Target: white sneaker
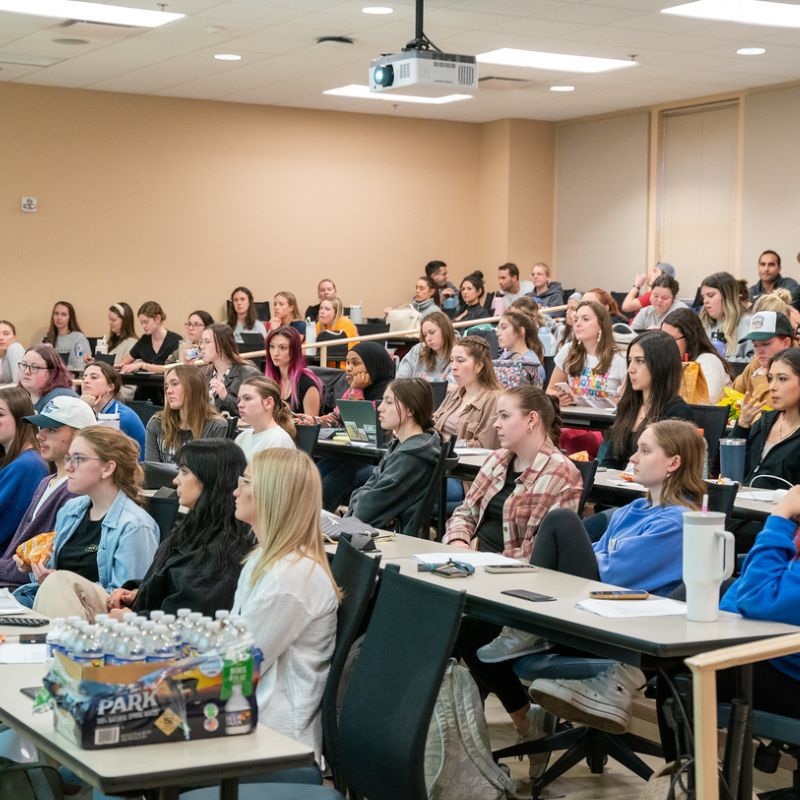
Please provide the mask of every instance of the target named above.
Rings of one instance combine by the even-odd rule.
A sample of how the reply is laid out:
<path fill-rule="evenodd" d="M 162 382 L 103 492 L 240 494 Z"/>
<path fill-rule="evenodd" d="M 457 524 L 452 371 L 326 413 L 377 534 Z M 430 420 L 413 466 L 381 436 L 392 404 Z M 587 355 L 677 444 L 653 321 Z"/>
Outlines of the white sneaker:
<path fill-rule="evenodd" d="M 532 704 L 527 713 L 527 717 L 529 721 L 529 728 L 526 734 L 518 736 L 518 743 L 530 741 L 536 741 L 555 732 L 558 722 L 558 718 L 548 713 L 540 705 Z M 550 751 L 528 755 L 529 763 L 529 777 L 533 780 L 538 780 L 545 771 L 549 763 Z"/>
<path fill-rule="evenodd" d="M 549 650 L 552 646 L 547 640 L 537 635 L 528 633 L 511 627 L 505 626 L 497 637 L 489 643 L 477 649 L 478 658 L 485 663 L 495 663 L 513 659 L 526 655 L 542 652 Z"/>
<path fill-rule="evenodd" d="M 585 724 L 610 733 L 621 734 L 629 729 L 631 722 L 631 708 L 633 697 L 640 693 L 646 681 L 644 674 L 639 669 L 625 664 L 618 663 L 596 676 L 581 680 L 536 679 L 530 687 L 530 696 L 548 711 L 564 719 Z"/>

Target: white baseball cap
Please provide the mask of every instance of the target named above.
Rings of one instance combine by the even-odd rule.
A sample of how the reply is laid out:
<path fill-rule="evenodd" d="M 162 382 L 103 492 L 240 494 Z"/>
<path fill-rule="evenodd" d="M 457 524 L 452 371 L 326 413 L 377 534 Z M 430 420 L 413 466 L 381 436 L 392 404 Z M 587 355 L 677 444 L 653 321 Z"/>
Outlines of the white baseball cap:
<path fill-rule="evenodd" d="M 59 395 L 50 400 L 40 412 L 34 415 L 22 417 L 24 420 L 40 428 L 52 429 L 64 426 L 68 426 L 77 429 L 81 429 L 97 423 L 95 414 L 88 404 L 79 398 L 67 395 Z"/>

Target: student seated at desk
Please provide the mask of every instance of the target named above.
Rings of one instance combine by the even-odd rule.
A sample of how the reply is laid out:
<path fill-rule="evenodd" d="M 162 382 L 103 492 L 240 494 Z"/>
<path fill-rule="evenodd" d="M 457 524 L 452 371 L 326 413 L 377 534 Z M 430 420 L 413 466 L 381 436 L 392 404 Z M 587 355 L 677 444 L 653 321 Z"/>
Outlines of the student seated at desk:
<path fill-rule="evenodd" d="M 342 596 L 332 576 L 324 548 L 320 524 L 321 486 L 319 474 L 310 458 L 299 450 L 272 449 L 256 454 L 252 464 L 247 466 L 235 492 L 237 519 L 252 526 L 257 543 L 242 567 L 231 613 L 243 616 L 263 657 L 256 695 L 261 723 L 314 748 L 318 759 L 322 745 L 321 701 L 335 643 L 338 603 Z"/>
<path fill-rule="evenodd" d="M 81 329 L 78 323 L 74 306 L 66 301 L 59 301 L 54 305 L 51 315 L 51 320 L 45 341 L 53 345 L 57 352 L 68 357 L 68 368 L 76 372 L 82 371 L 87 360 L 92 358 L 91 349 L 87 338 Z"/>
<path fill-rule="evenodd" d="M 510 309 L 505 311 L 498 323 L 497 330 L 497 341 L 502 350 L 497 359 L 492 362 L 496 377 L 503 388 L 513 388 L 520 385 L 529 385 L 541 387 L 544 383 L 545 373 L 542 361 L 544 356 L 542 345 L 538 335 L 538 328 L 532 317 L 519 310 Z"/>
<path fill-rule="evenodd" d="M 184 606 L 212 617 L 216 609 L 231 609 L 244 556 L 252 549 L 254 541 L 247 525 L 236 519 L 234 492 L 246 465 L 243 453 L 232 441 L 223 439 L 198 439 L 182 447 L 177 456 L 178 474 L 174 480 L 179 503 L 189 511 L 159 546 L 149 568 L 142 579 L 129 581 L 105 596 L 106 606 L 113 616 L 120 617 L 126 608 L 139 613 L 160 609 L 171 614 Z M 102 596 L 97 592 L 97 608 L 103 610 Z"/>
<path fill-rule="evenodd" d="M 349 386 L 341 399 L 368 400 L 376 406 L 382 400 L 386 388 L 395 376 L 395 363 L 383 345 L 373 340 L 356 344 L 348 353 L 346 361 L 346 378 Z M 373 470 L 372 466 L 362 466 L 357 463 L 343 461 L 333 458 L 324 458 L 317 463 L 323 483 L 323 507 L 332 513 L 340 505 L 347 504 L 352 491 L 365 482 Z M 298 414 L 299 420 L 309 425 L 320 423 L 324 426 L 342 426 L 338 413 L 334 412 L 317 418 Z"/>
<path fill-rule="evenodd" d="M 206 328 L 202 335 L 200 352 L 202 359 L 208 366 L 203 368 L 203 373 L 208 383 L 210 396 L 217 411 L 226 413 L 232 417 L 238 416 L 238 390 L 243 381 L 251 377 L 260 377 L 260 372 L 253 364 L 245 360 L 238 352 L 232 331 L 228 326 L 220 323 Z"/>
<path fill-rule="evenodd" d="M 0 384 L 18 383 L 18 365 L 24 355 L 25 347 L 16 340 L 16 328 L 9 320 L 0 320 Z"/>
<path fill-rule="evenodd" d="M 631 456 L 635 452 L 639 435 L 649 423 L 664 419 L 677 418 L 693 421 L 692 410 L 679 395 L 682 377 L 682 366 L 677 344 L 670 335 L 662 331 L 648 331 L 637 336 L 628 346 L 628 380 L 625 384 L 617 409 L 615 421 L 610 431 L 609 440 L 605 443 L 606 451 L 600 460 L 601 466 L 624 470 Z"/>
<path fill-rule="evenodd" d="M 109 306 L 107 314 L 109 329 L 105 337 L 106 353 L 114 356 L 114 366 L 119 366 L 124 358 L 136 343 L 138 339 L 135 332 L 133 310 L 128 303 L 120 301 Z"/>
<path fill-rule="evenodd" d="M 174 463 L 176 453 L 179 448 L 193 439 L 206 438 L 223 438 L 227 435 L 228 423 L 214 408 L 210 401 L 206 382 L 200 369 L 194 366 L 178 365 L 166 373 L 164 381 L 165 407 L 151 417 L 146 427 L 145 461 Z"/>
<path fill-rule="evenodd" d="M 40 454 L 53 473 L 44 477 L 36 488 L 29 504 L 13 536 L 8 542 L 0 560 L 0 586 L 14 589 L 28 582 L 27 576 L 18 570 L 14 557 L 17 548 L 36 535 L 54 531 L 57 514 L 65 503 L 74 496 L 69 492 L 64 461 L 72 441 L 78 431 L 96 423 L 95 413 L 80 398 L 60 397 L 49 403 L 46 412 L 25 417 L 25 421 L 34 430 L 38 427 L 36 438 L 39 444 Z"/>
<path fill-rule="evenodd" d="M 277 447 L 294 449 L 295 427 L 290 409 L 286 402 L 281 399 L 279 387 L 275 381 L 259 375 L 248 379 L 240 386 L 238 401 L 239 419 L 250 427 L 237 435 L 235 442 L 244 452 L 247 463 L 251 462 L 256 453 L 266 449 Z"/>
<path fill-rule="evenodd" d="M 257 333 L 266 338 L 267 333 L 265 324 L 256 318 L 256 308 L 253 295 L 250 289 L 244 286 L 240 286 L 235 288 L 231 294 L 227 322 L 228 326 L 233 330 L 235 341 L 241 343 L 242 341 L 241 333 Z"/>
<path fill-rule="evenodd" d="M 48 344 L 39 344 L 27 350 L 18 365 L 19 369 L 18 377 L 19 385 L 28 392 L 36 412 L 40 412 L 54 397 L 61 396 L 79 397 L 72 387 L 72 378 L 61 358 L 52 346 Z"/>
<path fill-rule="evenodd" d="M 397 520 L 399 530 L 405 530 L 430 487 L 433 472 L 440 454 L 440 438 L 434 429 L 431 419 L 433 400 L 431 386 L 421 378 L 395 380 L 388 385 L 379 408 L 379 423 L 383 429 L 394 433 L 394 438 L 380 462 L 364 485 L 353 491 L 346 516 L 352 516 L 379 528 L 385 528 L 392 522 Z"/>
<path fill-rule="evenodd" d="M 451 373 L 451 357 L 452 349 L 457 340 L 457 334 L 449 318 L 443 312 L 434 310 L 420 322 L 420 342 L 414 345 L 403 358 L 397 368 L 397 378 L 422 378 L 426 381 L 455 383 Z"/>
<path fill-rule="evenodd" d="M 296 297 L 292 292 L 284 291 L 280 291 L 274 295 L 272 306 L 272 314 L 269 323 L 269 330 L 273 331 L 282 326 L 289 326 L 294 322 L 300 322 L 304 319 L 301 316 Z"/>
<path fill-rule="evenodd" d="M 317 323 L 321 301 L 337 296 L 337 290 L 334 280 L 326 278 L 319 281 L 317 288 L 317 293 L 319 302 L 315 305 L 311 305 L 305 310 L 304 319 Z"/>
<path fill-rule="evenodd" d="M 73 438 L 65 464 L 69 491 L 79 496 L 67 502 L 57 515 L 53 551 L 48 561 L 28 566 L 18 562 L 21 571 L 31 571 L 32 582 L 15 590 L 14 595 L 20 602 L 49 617 L 76 615 L 88 618 L 105 607 L 105 594 L 133 579 L 140 579 L 148 569 L 158 545 L 159 533 L 157 523 L 140 507 L 143 472 L 138 462 L 138 445 L 121 431 L 95 424 L 83 429 Z"/>
<path fill-rule="evenodd" d="M 550 512 L 539 527 L 530 561 L 535 565 L 592 580 L 640 589 L 666 595 L 680 584 L 682 577 L 683 512 L 699 509 L 706 486 L 702 479 L 704 450 L 702 438 L 691 423 L 676 419 L 652 423 L 642 434 L 632 459 L 636 480 L 647 488 L 648 495 L 616 510 L 602 538 L 593 545 L 580 519 L 573 511 L 559 508 Z M 530 738 L 538 738 L 543 720 L 541 709 L 532 707 L 509 662 L 523 655 L 552 649 L 550 643 L 537 636 L 506 626 L 494 640 L 472 652 L 464 651 L 467 662 L 482 684 L 499 695 L 523 735 L 530 725 Z M 610 675 L 604 672 L 602 680 L 611 683 L 624 678 L 623 685 L 638 688 L 645 683 L 640 671 L 619 664 Z M 558 681 L 558 686 L 537 684 L 545 695 L 563 697 L 573 691 L 580 709 L 580 692 L 572 684 L 584 684 L 578 681 Z M 499 627 L 471 621 L 466 634 L 474 645 Z M 623 727 L 614 707 L 603 707 L 597 713 Z M 554 702 L 544 708 L 563 714 L 563 709 Z M 594 722 L 573 712 L 565 718 Z M 625 729 L 630 723 L 630 713 L 623 721 Z"/>
<path fill-rule="evenodd" d="M 535 387 L 521 386 L 500 393 L 494 425 L 502 448 L 489 456 L 471 485 L 461 506 L 457 508 L 448 522 L 443 542 L 468 549 L 500 552 L 511 558 L 529 558 L 538 526 L 551 508 L 569 508 L 577 510 L 582 490 L 582 479 L 576 467 L 557 447 L 561 424 L 561 416 L 557 401 Z"/>
<path fill-rule="evenodd" d="M 579 301 L 600 303 L 609 313 L 612 324 L 629 324 L 629 320 L 620 311 L 616 301 L 612 295 L 607 290 L 597 287 L 584 292 Z"/>
<path fill-rule="evenodd" d="M 214 325 L 214 320 L 211 314 L 204 310 L 198 309 L 189 314 L 185 323 L 185 340 L 182 340 L 178 348 L 167 357 L 165 364 L 160 370 L 156 370 L 154 365 L 150 367 L 151 371 L 157 371 L 166 372 L 170 365 L 177 364 L 194 364 L 200 359 L 203 335 L 206 328 Z"/>
<path fill-rule="evenodd" d="M 484 319 L 493 316 L 482 303 L 486 293 L 483 272 L 476 270 L 462 279 L 459 291 L 459 302 L 453 322 L 460 322 Z"/>
<path fill-rule="evenodd" d="M 700 319 L 712 343 L 718 342 L 723 356 L 728 359 L 739 360 L 749 359 L 752 354 L 752 343 L 743 339 L 749 329 L 749 319 L 751 315 L 741 302 L 739 282 L 727 272 L 718 272 L 707 277 L 701 284 L 700 290 L 703 301 L 703 307 L 700 312 Z"/>
<path fill-rule="evenodd" d="M 104 362 L 97 362 L 86 367 L 83 374 L 81 399 L 88 404 L 95 414 L 116 414 L 119 419 L 119 429 L 136 441 L 139 446 L 139 460 L 144 460 L 146 434 L 144 426 L 140 418 L 134 411 L 119 400 L 119 396 L 122 386 L 119 374 L 112 366 Z"/>
<path fill-rule="evenodd" d="M 4 545 L 13 536 L 29 505 L 37 486 L 47 474 L 47 467 L 39 452 L 39 447 L 34 428 L 24 422 L 24 417 L 32 415 L 34 410 L 28 393 L 18 385 L 0 389 L 0 545 Z"/>
<path fill-rule="evenodd" d="M 768 401 L 773 410 L 761 412 L 766 402 L 754 402 L 750 396 L 746 395 L 742 405 L 739 419 L 730 437 L 747 439 L 744 485 L 751 485 L 763 489 L 777 489 L 800 483 L 800 350 L 792 348 L 783 351 L 772 357 L 769 362 L 768 375 L 770 393 Z"/>
<path fill-rule="evenodd" d="M 167 359 L 180 345 L 181 337 L 176 333 L 165 328 L 166 315 L 159 303 L 155 301 L 146 301 L 139 307 L 137 315 L 143 334 L 127 355 L 123 357 L 119 363 L 121 372 L 125 374 L 137 371 L 162 372 Z"/>
<path fill-rule="evenodd" d="M 314 417 L 319 415 L 323 390 L 321 381 L 308 367 L 301 346 L 301 337 L 295 329 L 289 326 L 281 326 L 268 333 L 266 341 L 267 357 L 265 361 L 265 375 L 280 385 L 280 396 L 289 405 L 292 412 L 305 414 Z"/>
<path fill-rule="evenodd" d="M 343 315 L 344 306 L 338 297 L 330 297 L 322 300 L 319 307 L 318 318 L 316 325 L 316 336 L 318 340 L 321 332 L 328 332 L 343 334 L 342 338 L 355 339 L 358 335 L 357 329 L 350 319 Z M 343 368 L 344 362 L 329 362 L 328 366 Z M 347 349 L 351 350 L 357 342 L 347 342 Z"/>

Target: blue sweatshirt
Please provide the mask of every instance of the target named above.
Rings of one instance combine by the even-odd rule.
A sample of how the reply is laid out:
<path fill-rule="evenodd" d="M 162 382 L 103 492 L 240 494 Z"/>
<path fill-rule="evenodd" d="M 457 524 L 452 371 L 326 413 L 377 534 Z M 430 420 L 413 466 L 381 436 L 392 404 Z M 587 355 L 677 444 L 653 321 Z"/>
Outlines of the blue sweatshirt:
<path fill-rule="evenodd" d="M 720 608 L 749 618 L 800 625 L 800 563 L 794 559 L 797 554 L 793 540 L 798 524 L 782 517 L 770 515 L 745 561 L 740 578 L 733 583 L 720 601 Z M 794 679 L 800 681 L 800 653 L 771 660 L 772 666 Z"/>
<path fill-rule="evenodd" d="M 651 506 L 648 500 L 641 498 L 619 509 L 615 512 L 603 537 L 593 545 L 601 581 L 635 589 L 642 589 L 654 594 L 667 595 L 682 582 L 683 513 L 690 509 L 682 506 Z"/>
<path fill-rule="evenodd" d="M 0 546 L 4 545 L 14 534 L 39 484 L 48 472 L 47 465 L 36 450 L 30 449 L 24 451 L 15 459 L 0 471 Z"/>
<path fill-rule="evenodd" d="M 139 461 L 144 461 L 146 434 L 146 430 L 139 416 L 129 407 L 118 401 L 111 401 L 107 405 L 100 413 L 107 414 L 111 414 L 115 413 L 119 415 L 120 430 L 138 443 L 140 448 L 139 457 Z"/>

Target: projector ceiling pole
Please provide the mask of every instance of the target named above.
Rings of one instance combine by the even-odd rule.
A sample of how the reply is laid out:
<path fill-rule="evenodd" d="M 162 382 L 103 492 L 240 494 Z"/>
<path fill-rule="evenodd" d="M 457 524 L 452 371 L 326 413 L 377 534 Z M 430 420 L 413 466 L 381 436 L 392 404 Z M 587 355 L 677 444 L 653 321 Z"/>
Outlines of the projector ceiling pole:
<path fill-rule="evenodd" d="M 424 0 L 416 0 L 415 34 L 415 41 L 419 44 L 423 43 L 425 39 L 423 28 Z"/>

